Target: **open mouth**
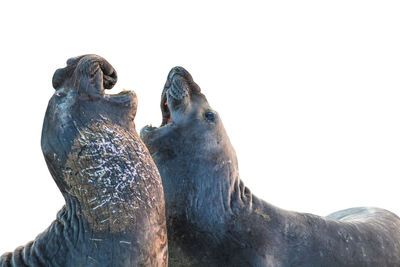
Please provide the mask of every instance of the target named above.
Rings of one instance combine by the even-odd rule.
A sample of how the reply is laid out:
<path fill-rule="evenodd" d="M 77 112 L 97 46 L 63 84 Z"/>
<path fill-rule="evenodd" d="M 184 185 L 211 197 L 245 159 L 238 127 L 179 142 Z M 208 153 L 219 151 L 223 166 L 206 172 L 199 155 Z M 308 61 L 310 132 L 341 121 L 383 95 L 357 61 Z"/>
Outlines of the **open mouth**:
<path fill-rule="evenodd" d="M 162 95 L 161 105 L 162 117 L 162 122 L 161 127 L 166 125 L 172 123 L 172 119 L 170 110 L 168 104 L 166 91 L 164 91 Z"/>
<path fill-rule="evenodd" d="M 189 93 L 187 81 L 190 77 L 187 71 L 181 67 L 174 67 L 170 71 L 161 96 L 161 101 L 160 106 L 162 114 L 162 122 L 160 127 L 168 126 L 175 123 L 174 122 L 172 114 L 174 111 L 174 115 L 179 109 L 179 113 L 184 108 L 183 104 L 185 100 L 184 99 L 188 97 Z M 148 130 L 157 128 L 149 125 Z"/>
<path fill-rule="evenodd" d="M 170 70 L 168 77 L 162 93 L 161 101 L 162 121 L 161 127 L 169 124 L 173 123 L 172 116 L 171 108 L 168 104 L 168 98 L 172 98 L 174 103 L 174 110 L 176 105 L 176 104 L 180 102 L 186 97 L 188 93 L 185 89 L 185 82 L 182 80 L 186 80 L 187 71 L 181 67 L 175 67 Z"/>

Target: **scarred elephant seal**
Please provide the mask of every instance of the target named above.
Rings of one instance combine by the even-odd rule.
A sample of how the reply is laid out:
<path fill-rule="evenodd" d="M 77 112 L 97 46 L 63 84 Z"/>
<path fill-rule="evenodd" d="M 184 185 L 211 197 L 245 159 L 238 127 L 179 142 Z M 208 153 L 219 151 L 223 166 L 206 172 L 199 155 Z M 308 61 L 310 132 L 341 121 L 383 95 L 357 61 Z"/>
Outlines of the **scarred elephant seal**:
<path fill-rule="evenodd" d="M 255 197 L 239 178 L 237 158 L 218 114 L 212 109 L 189 73 L 181 67 L 175 67 L 170 71 L 161 99 L 161 107 L 163 119 L 162 125 L 158 128 L 148 126 L 142 129 L 141 136 L 148 148 L 161 174 L 165 194 L 169 248 L 169 266 L 355 266 L 359 267 L 371 266 L 400 266 L 400 219 L 394 214 L 385 210 L 374 208 L 356 208 L 340 211 L 326 217 L 288 211 L 273 206 Z"/>
<path fill-rule="evenodd" d="M 67 67 L 57 70 L 53 77 L 53 86 L 56 90 L 49 102 L 43 124 L 41 146 L 48 168 L 64 197 L 66 204 L 59 212 L 55 221 L 33 241 L 11 253 L 1 255 L 0 266 L 72 266 L 167 266 L 167 244 L 164 201 L 161 179 L 148 151 L 136 133 L 134 123 L 137 106 L 137 99 L 134 92 L 124 91 L 115 95 L 105 94 L 104 90 L 112 88 L 117 80 L 117 74 L 111 65 L 104 59 L 95 55 L 85 55 L 67 60 Z"/>

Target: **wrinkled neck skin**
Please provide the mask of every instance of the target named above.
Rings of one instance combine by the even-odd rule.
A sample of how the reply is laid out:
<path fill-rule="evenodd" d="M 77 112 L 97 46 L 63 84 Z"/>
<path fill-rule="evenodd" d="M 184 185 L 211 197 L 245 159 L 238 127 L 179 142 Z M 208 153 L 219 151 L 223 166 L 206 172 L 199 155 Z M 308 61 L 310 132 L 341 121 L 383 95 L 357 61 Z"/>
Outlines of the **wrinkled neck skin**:
<path fill-rule="evenodd" d="M 102 260 L 97 257 L 92 257 L 93 253 L 109 251 L 115 251 L 119 249 L 117 243 L 110 245 L 106 243 L 107 237 L 91 231 L 90 225 L 83 219 L 81 210 L 78 201 L 66 201 L 66 204 L 58 213 L 55 221 L 42 233 L 38 235 L 34 241 L 30 241 L 24 246 L 18 247 L 14 252 L 3 254 L 0 259 L 0 267 L 33 266 L 102 266 Z M 107 256 L 103 254 L 103 263 L 110 264 Z M 82 254 L 87 254 L 86 258 L 81 257 Z"/>
<path fill-rule="evenodd" d="M 240 180 L 235 152 L 230 143 L 229 139 L 225 137 L 224 129 L 221 129 L 222 135 L 207 141 L 207 137 L 187 134 L 187 129 L 179 125 L 171 124 L 161 129 L 146 139 L 144 139 L 154 160 L 158 166 L 161 176 L 169 178 L 163 180 L 164 192 L 168 206 L 180 206 L 179 208 L 167 209 L 167 216 L 180 216 L 189 215 L 194 224 L 200 220 L 199 225 L 214 225 L 230 219 L 229 218 L 238 207 L 245 209 L 252 209 L 252 195 Z M 209 153 L 210 147 L 214 146 L 214 139 L 218 144 L 213 153 Z M 216 216 L 206 216 L 211 213 L 227 216 L 216 219 Z M 198 146 L 199 143 L 206 146 Z M 180 212 L 184 214 L 174 214 Z M 210 210 L 209 205 L 213 206 Z"/>

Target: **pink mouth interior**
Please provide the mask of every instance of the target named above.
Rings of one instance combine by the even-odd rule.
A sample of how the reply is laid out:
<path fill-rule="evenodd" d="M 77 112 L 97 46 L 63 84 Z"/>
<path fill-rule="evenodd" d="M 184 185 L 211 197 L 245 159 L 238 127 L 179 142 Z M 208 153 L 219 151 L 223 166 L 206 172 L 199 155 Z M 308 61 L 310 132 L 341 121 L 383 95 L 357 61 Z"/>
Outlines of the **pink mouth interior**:
<path fill-rule="evenodd" d="M 168 117 L 166 123 L 167 124 L 171 123 L 172 121 L 170 112 L 169 112 Z M 164 101 L 164 106 L 169 110 L 167 100 Z"/>

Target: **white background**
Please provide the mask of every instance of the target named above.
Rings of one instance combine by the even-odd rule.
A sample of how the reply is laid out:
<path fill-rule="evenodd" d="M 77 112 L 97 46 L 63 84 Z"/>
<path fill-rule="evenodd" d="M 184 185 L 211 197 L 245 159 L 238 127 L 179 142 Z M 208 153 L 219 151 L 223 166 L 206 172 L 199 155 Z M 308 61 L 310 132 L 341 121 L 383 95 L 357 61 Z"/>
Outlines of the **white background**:
<path fill-rule="evenodd" d="M 160 95 L 168 72 L 173 66 L 180 65 L 189 70 L 213 106 L 220 114 L 238 155 L 242 179 L 254 194 L 275 205 L 287 209 L 326 215 L 336 210 L 358 206 L 379 206 L 400 214 L 400 90 L 400 9 L 397 1 L 228 1 L 139 1 L 132 3 L 113 1 L 3 1 L 0 5 L 1 136 L 0 141 L 0 254 L 32 240 L 50 224 L 63 204 L 63 200 L 45 165 L 40 146 L 41 126 L 48 100 L 52 94 L 51 78 L 56 69 L 64 66 L 67 58 L 87 53 L 96 53 L 106 58 L 117 70 L 120 79 L 112 93 L 124 88 L 135 90 L 139 98 L 139 107 L 136 120 L 138 130 L 149 122 L 159 126 L 162 117 L 159 108 Z"/>

